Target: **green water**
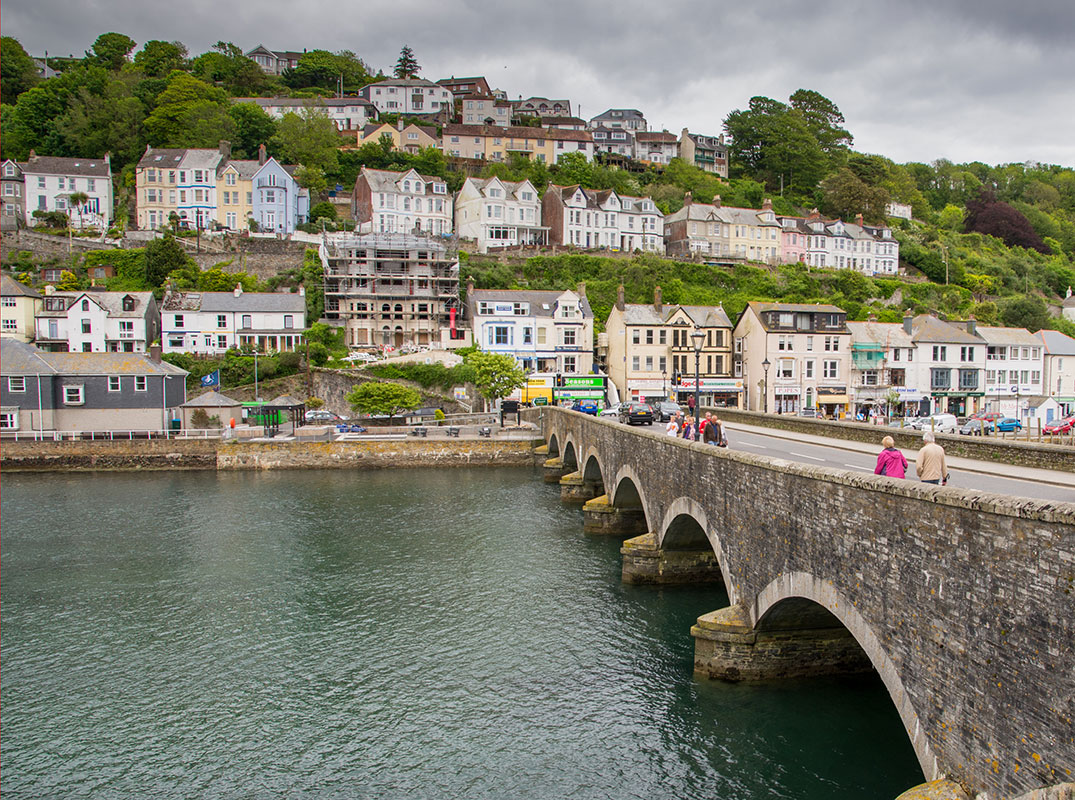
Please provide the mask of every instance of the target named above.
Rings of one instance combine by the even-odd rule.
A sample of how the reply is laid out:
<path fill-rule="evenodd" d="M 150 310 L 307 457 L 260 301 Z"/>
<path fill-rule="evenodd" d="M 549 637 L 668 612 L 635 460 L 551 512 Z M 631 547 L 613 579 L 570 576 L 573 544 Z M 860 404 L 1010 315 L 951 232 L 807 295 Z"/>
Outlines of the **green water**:
<path fill-rule="evenodd" d="M 659 589 L 621 585 L 619 540 L 586 537 L 578 508 L 566 508 L 533 469 L 437 471 L 8 475 L 2 481 L 0 790 L 6 798 L 185 798 L 891 798 L 923 778 L 892 704 L 877 678 L 814 680 L 749 686 L 694 680 L 689 627 L 697 616 L 727 604 L 724 593 L 710 588 Z"/>

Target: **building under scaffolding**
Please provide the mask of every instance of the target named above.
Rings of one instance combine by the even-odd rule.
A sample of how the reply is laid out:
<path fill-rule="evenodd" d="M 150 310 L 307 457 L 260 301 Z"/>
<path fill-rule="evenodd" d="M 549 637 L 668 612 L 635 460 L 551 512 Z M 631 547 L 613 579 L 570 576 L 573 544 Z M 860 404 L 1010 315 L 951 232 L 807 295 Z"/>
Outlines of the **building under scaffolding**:
<path fill-rule="evenodd" d="M 344 327 L 347 345 L 358 348 L 398 349 L 408 347 L 458 348 L 470 342 L 462 326 L 462 311 L 459 299 L 459 267 L 454 244 L 444 239 L 411 234 L 372 233 L 364 235 L 326 239 L 319 249 L 325 280 L 325 315 L 327 323 Z"/>

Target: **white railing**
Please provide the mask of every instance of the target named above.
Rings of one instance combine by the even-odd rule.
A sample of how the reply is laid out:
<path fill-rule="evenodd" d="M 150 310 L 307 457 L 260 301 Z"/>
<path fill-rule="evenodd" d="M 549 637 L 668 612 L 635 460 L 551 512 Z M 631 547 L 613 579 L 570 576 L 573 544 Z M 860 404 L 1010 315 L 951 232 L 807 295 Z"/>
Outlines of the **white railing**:
<path fill-rule="evenodd" d="M 114 431 L 2 431 L 2 438 L 7 441 L 100 441 L 166 439 L 202 439 L 221 438 L 223 433 L 222 428 L 212 428 L 208 429 L 182 429 L 178 430 L 152 429 Z"/>

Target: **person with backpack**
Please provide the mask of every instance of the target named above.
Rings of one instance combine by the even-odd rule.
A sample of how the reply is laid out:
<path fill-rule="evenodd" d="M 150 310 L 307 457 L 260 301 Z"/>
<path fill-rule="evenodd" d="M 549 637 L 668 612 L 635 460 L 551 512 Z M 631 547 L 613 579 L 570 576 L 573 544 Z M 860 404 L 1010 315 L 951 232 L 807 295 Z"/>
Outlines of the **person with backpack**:
<path fill-rule="evenodd" d="M 894 441 L 891 436 L 885 436 L 881 442 L 884 449 L 878 455 L 874 473 L 880 475 L 896 478 L 905 478 L 906 470 L 908 463 L 901 451 L 895 447 Z"/>

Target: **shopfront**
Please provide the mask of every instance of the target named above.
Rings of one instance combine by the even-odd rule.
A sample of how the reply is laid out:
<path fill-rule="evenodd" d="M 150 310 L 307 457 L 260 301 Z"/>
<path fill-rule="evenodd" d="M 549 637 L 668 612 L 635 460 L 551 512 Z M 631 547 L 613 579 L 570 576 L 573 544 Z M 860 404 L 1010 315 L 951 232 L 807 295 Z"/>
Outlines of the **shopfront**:
<path fill-rule="evenodd" d="M 667 400 L 671 386 L 667 382 L 657 379 L 636 379 L 627 381 L 627 397 L 632 401 L 653 403 Z"/>
<path fill-rule="evenodd" d="M 701 406 L 711 407 L 742 408 L 742 401 L 744 386 L 742 378 L 701 378 L 698 384 L 699 402 Z M 693 378 L 682 378 L 674 388 L 676 396 L 675 398 L 681 405 L 686 404 L 688 398 L 694 394 L 695 388 L 695 382 Z"/>
<path fill-rule="evenodd" d="M 846 386 L 818 386 L 816 392 L 818 411 L 827 417 L 840 418 L 846 414 L 849 398 Z"/>

